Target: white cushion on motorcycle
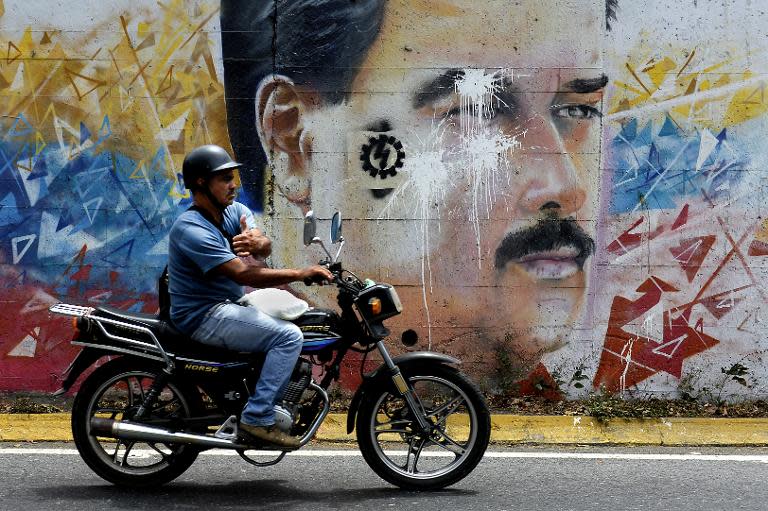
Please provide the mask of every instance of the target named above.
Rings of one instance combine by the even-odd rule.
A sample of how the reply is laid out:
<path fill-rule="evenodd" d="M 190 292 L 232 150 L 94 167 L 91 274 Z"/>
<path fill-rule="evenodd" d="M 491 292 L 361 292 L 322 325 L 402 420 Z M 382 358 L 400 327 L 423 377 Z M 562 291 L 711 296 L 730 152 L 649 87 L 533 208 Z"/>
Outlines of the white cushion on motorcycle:
<path fill-rule="evenodd" d="M 292 320 L 297 318 L 306 312 L 310 308 L 307 302 L 296 297 L 287 291 L 273 288 L 266 288 L 253 291 L 245 295 L 238 300 L 239 304 L 256 308 L 268 315 L 281 319 L 288 320 Z"/>

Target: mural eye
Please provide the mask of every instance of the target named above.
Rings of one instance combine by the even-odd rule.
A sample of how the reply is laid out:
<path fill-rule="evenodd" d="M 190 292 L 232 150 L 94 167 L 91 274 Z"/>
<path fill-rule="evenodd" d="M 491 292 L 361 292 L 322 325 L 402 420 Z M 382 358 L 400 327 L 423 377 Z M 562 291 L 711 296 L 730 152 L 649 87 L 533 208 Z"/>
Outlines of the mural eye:
<path fill-rule="evenodd" d="M 457 117 L 461 115 L 461 109 L 458 107 L 453 107 L 445 113 L 445 118 L 450 118 Z"/>
<path fill-rule="evenodd" d="M 579 104 L 572 105 L 558 105 L 552 107 L 554 117 L 560 118 L 577 119 L 589 119 L 601 117 L 602 115 L 599 110 L 589 105 Z"/>

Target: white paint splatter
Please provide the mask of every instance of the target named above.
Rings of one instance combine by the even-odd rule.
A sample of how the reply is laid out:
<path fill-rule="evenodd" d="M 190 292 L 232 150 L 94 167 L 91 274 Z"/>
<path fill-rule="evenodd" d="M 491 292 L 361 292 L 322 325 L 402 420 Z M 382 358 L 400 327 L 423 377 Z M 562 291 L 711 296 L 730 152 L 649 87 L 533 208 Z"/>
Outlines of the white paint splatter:
<path fill-rule="evenodd" d="M 507 75 L 511 82 L 514 78 L 512 71 L 498 70 L 488 74 L 484 69 L 464 69 L 463 74 L 457 78 L 455 88 L 460 104 L 460 121 L 462 129 L 462 142 L 461 147 L 470 185 L 471 199 L 471 207 L 469 216 L 475 231 L 478 267 L 482 267 L 482 256 L 480 248 L 480 217 L 489 218 L 491 209 L 498 194 L 498 179 L 504 179 L 504 185 L 509 186 L 511 173 L 509 158 L 510 151 L 520 147 L 518 137 L 525 134 L 524 130 L 510 135 L 489 126 L 488 121 L 494 117 L 498 109 L 508 107 L 497 95 L 502 91 Z M 483 216 L 481 203 L 485 205 Z"/>
<path fill-rule="evenodd" d="M 482 130 L 465 139 L 462 145 L 463 160 L 467 166 L 465 172 L 470 185 L 469 188 L 471 204 L 469 211 L 469 217 L 474 229 L 476 240 L 478 268 L 482 267 L 482 260 L 480 248 L 481 235 L 480 222 L 481 218 L 490 218 L 491 210 L 500 194 L 499 184 L 505 188 L 510 186 L 512 173 L 509 158 L 510 151 L 520 146 L 516 135 L 511 137 L 499 131 Z"/>
<path fill-rule="evenodd" d="M 621 392 L 626 391 L 626 378 L 629 371 L 630 366 L 632 363 L 632 352 L 635 341 L 639 339 L 633 336 L 624 346 L 620 354 L 620 356 L 624 364 L 623 370 L 621 375 L 619 379 L 619 384 Z"/>
<path fill-rule="evenodd" d="M 427 318 L 428 338 L 428 350 L 432 347 L 431 326 L 431 317 L 427 293 L 427 283 L 432 293 L 432 277 L 430 257 L 429 219 L 433 210 L 432 218 L 440 218 L 440 207 L 451 184 L 451 170 L 446 163 L 445 148 L 442 142 L 446 126 L 444 120 L 438 122 L 434 120 L 427 139 L 421 139 L 416 133 L 412 134 L 417 143 L 415 146 L 406 148 L 409 155 L 408 168 L 408 179 L 401 185 L 395 189 L 381 213 L 380 218 L 395 209 L 393 205 L 404 206 L 411 205 L 413 217 L 421 220 L 421 274 L 422 296 Z"/>
<path fill-rule="evenodd" d="M 464 69 L 462 74 L 456 78 L 455 91 L 459 97 L 463 133 L 466 138 L 470 138 L 475 133 L 482 128 L 482 118 L 492 118 L 494 110 L 494 103 L 500 103 L 497 93 L 501 91 L 505 73 L 501 71 L 488 74 L 484 69 Z"/>
<path fill-rule="evenodd" d="M 412 208 L 413 217 L 422 220 L 421 274 L 424 305 L 427 316 L 429 344 L 431 348 L 431 321 L 426 289 L 432 290 L 432 275 L 430 263 L 429 219 L 441 219 L 441 206 L 447 196 L 459 186 L 466 186 L 468 209 L 468 219 L 472 223 L 476 240 L 478 267 L 482 267 L 480 220 L 490 217 L 492 207 L 510 183 L 512 173 L 509 157 L 512 151 L 520 147 L 519 137 L 526 133 L 522 128 L 510 135 L 490 123 L 500 107 L 507 107 L 498 96 L 511 72 L 500 70 L 488 73 L 483 69 L 464 69 L 456 79 L 455 90 L 459 103 L 460 144 L 451 147 L 445 140 L 449 118 L 434 120 L 427 137 L 423 139 L 411 132 L 409 139 L 415 139 L 418 143 L 405 147 L 408 158 L 406 166 L 407 180 L 394 191 L 379 217 L 386 216 L 398 207 Z"/>

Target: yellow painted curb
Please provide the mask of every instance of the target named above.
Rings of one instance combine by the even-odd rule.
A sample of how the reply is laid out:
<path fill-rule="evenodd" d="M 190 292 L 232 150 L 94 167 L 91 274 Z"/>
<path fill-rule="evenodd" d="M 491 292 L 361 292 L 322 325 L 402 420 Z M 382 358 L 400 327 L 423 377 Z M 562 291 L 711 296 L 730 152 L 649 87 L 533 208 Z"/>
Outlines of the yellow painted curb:
<path fill-rule="evenodd" d="M 768 418 L 670 418 L 630 419 L 614 418 L 602 421 L 586 416 L 530 416 L 494 415 L 492 422 L 492 441 L 517 443 L 572 444 L 624 444 L 667 445 L 768 445 Z"/>
<path fill-rule="evenodd" d="M 53 413 L 51 414 L 0 414 L 0 441 L 72 441 L 70 421 L 70 413 Z"/>
<path fill-rule="evenodd" d="M 586 416 L 539 416 L 493 415 L 491 441 L 497 443 L 578 444 L 708 445 L 768 445 L 768 418 L 695 418 L 613 419 L 602 421 Z M 8 442 L 23 441 L 71 441 L 70 415 L 65 413 L 51 414 L 0 414 L 0 441 Z M 346 435 L 346 414 L 336 413 L 328 416 L 315 437 L 318 441 L 355 441 L 355 435 Z"/>

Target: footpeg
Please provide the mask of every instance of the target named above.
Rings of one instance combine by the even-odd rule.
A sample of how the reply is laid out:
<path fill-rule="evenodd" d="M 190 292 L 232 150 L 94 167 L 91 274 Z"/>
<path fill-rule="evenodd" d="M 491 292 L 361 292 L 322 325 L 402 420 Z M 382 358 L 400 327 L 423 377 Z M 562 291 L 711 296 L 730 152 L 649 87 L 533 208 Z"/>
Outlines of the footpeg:
<path fill-rule="evenodd" d="M 214 437 L 233 442 L 237 442 L 238 436 L 238 420 L 236 416 L 232 415 L 224 422 L 214 434 Z"/>

